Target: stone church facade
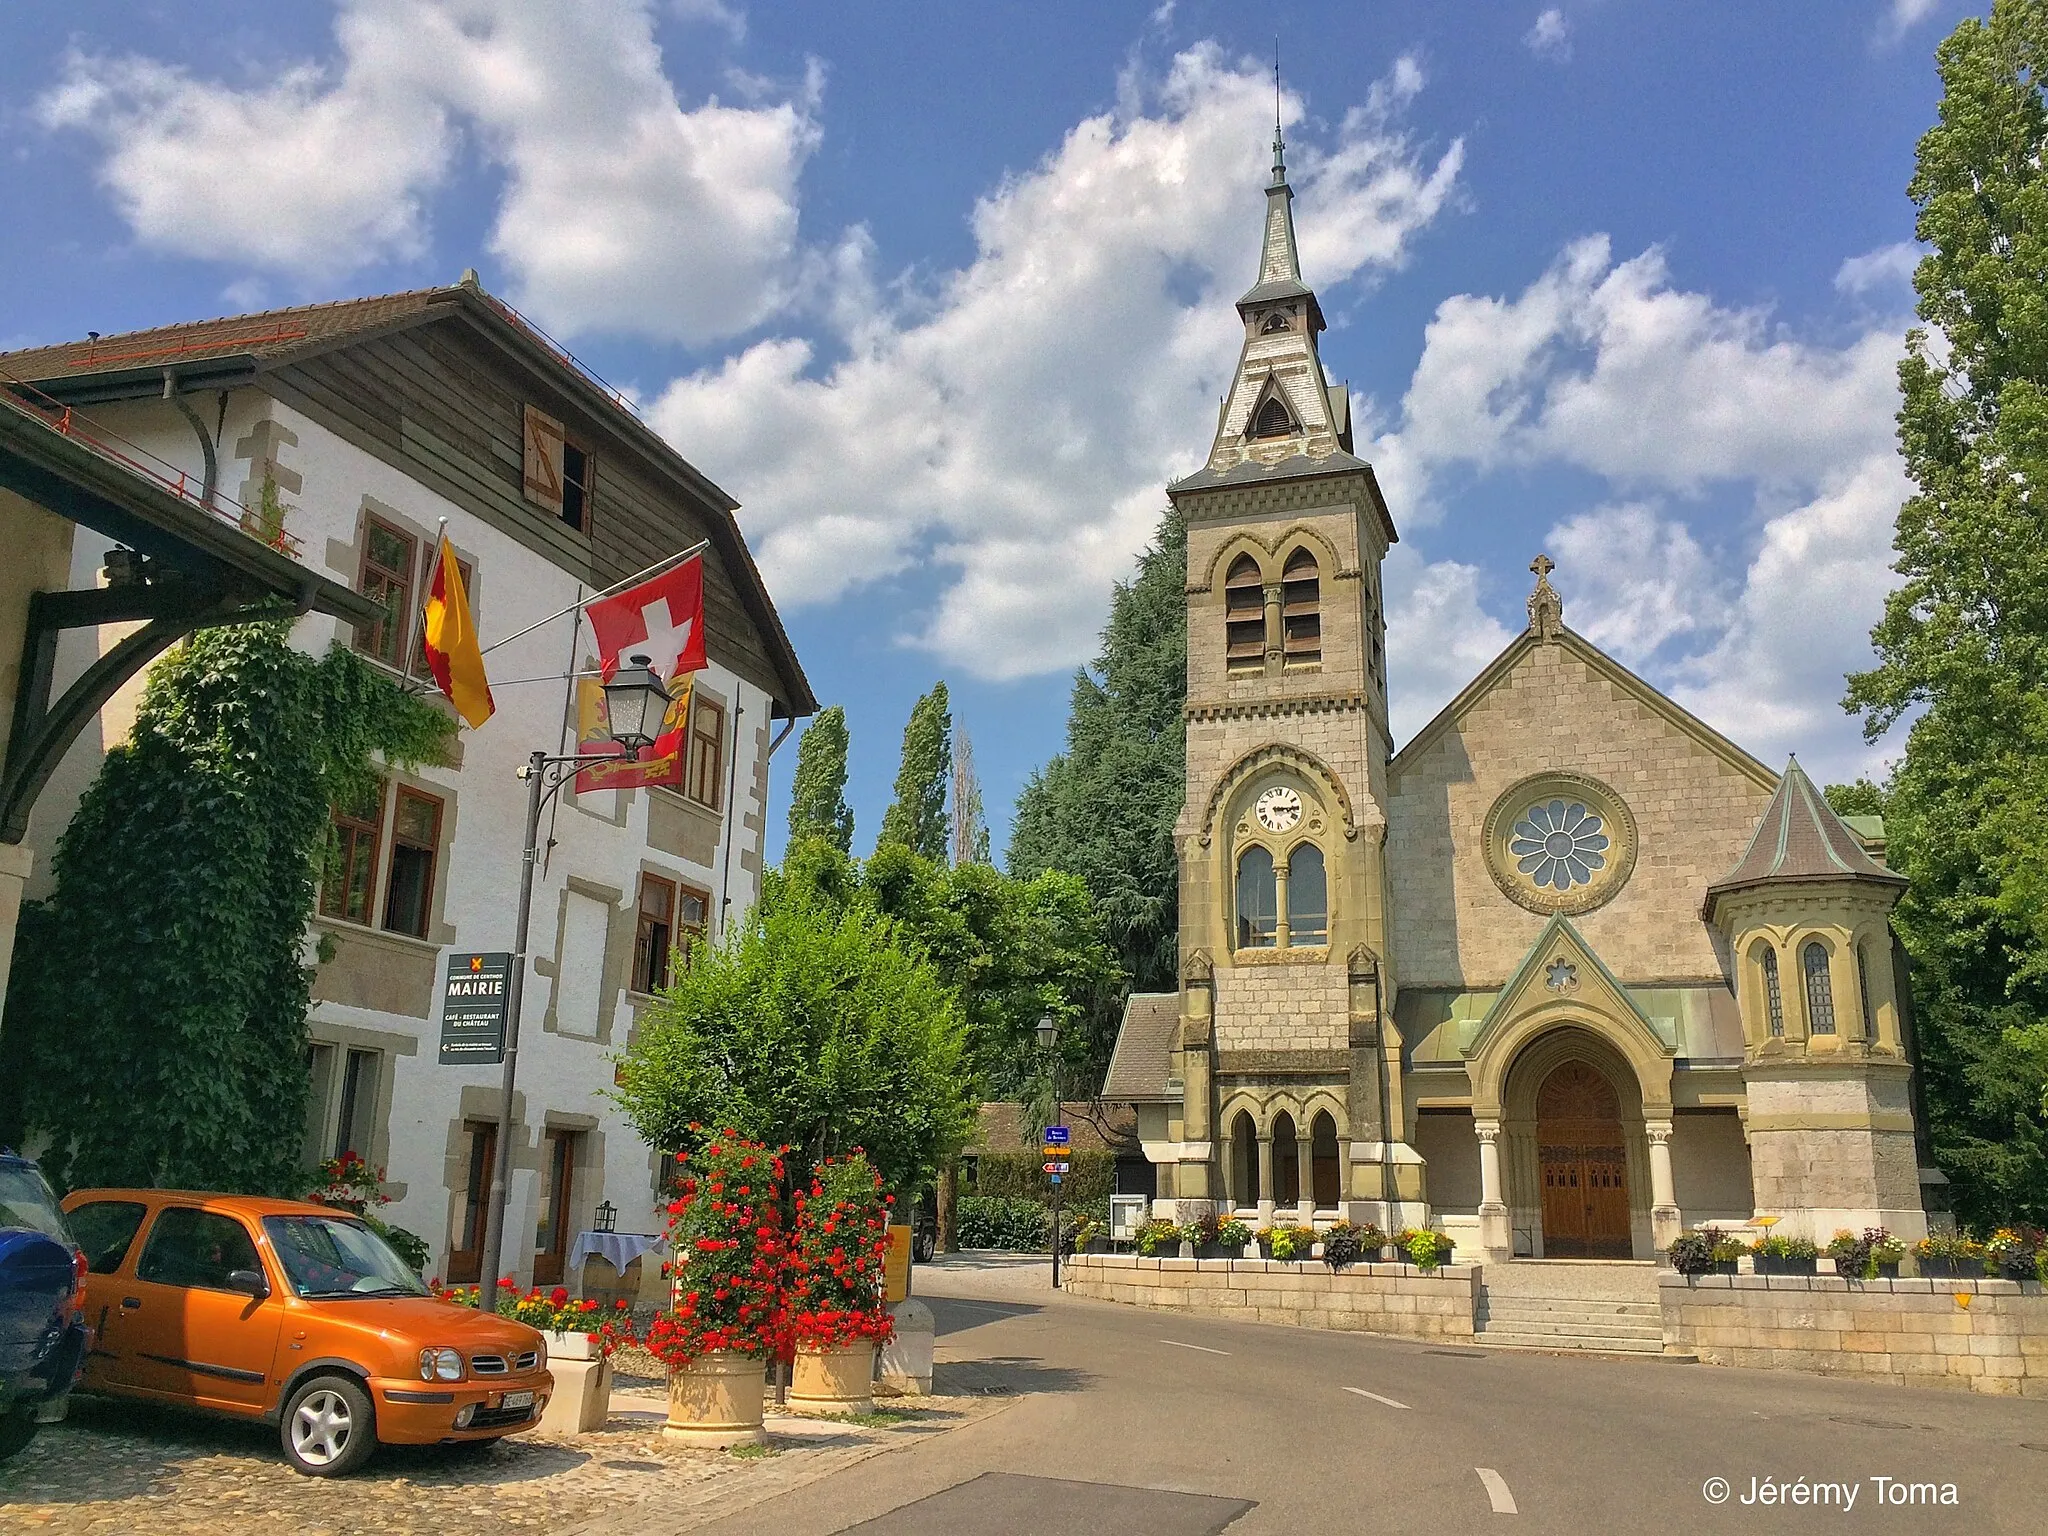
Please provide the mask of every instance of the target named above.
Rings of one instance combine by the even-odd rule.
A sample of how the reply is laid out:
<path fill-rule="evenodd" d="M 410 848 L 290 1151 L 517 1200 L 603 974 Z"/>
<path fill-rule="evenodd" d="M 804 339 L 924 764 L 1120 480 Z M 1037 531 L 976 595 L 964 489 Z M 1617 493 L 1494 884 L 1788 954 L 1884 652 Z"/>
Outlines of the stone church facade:
<path fill-rule="evenodd" d="M 1168 489 L 1188 528 L 1187 798 L 1179 820 L 1181 989 L 1131 998 L 1102 1096 L 1135 1104 L 1159 1215 L 1235 1212 L 1247 1220 L 1439 1226 L 1470 1256 L 1650 1259 L 1686 1227 L 1777 1217 L 1776 1231 L 1815 1237 L 1882 1224 L 1910 1242 L 1926 1231 L 1913 1095 L 1908 1000 L 1887 917 L 1905 882 L 1883 866 L 1881 825 L 1837 817 L 1795 762 L 1778 774 L 1571 631 L 1540 556 L 1526 630 L 1412 740 L 1395 753 L 1388 723 L 1381 564 L 1397 532 L 1370 465 L 1354 455 L 1347 396 L 1323 374 L 1317 296 L 1302 282 L 1279 139 L 1257 284 L 1238 301 L 1244 348 L 1205 466 Z"/>

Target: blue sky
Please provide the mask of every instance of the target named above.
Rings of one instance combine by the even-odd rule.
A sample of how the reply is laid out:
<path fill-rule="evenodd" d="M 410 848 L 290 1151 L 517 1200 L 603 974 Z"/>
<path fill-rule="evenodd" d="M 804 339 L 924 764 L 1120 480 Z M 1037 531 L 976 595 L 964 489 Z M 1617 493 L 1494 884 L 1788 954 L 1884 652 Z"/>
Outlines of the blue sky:
<path fill-rule="evenodd" d="M 403 0 L 189 5 L 78 3 L 9 10 L 1 59 L 1 347 L 452 280 L 467 265 L 642 401 L 647 418 L 731 492 L 820 697 L 849 709 L 859 844 L 879 827 L 910 702 L 941 675 L 971 736 L 999 849 L 1017 789 L 1060 742 L 1070 677 L 1164 502 L 1163 482 L 1200 462 L 1238 339 L 1230 302 L 1252 279 L 1270 127 L 1272 42 L 1279 33 L 1303 262 L 1331 320 L 1323 357 L 1352 394 L 1403 539 L 1388 567 L 1395 734 L 1410 735 L 1520 628 L 1533 553 L 1551 553 L 1568 622 L 1771 762 L 1792 751 L 1830 780 L 1880 765 L 1836 703 L 1888 588 L 1889 528 L 1904 487 L 1893 446 L 1894 370 L 1910 309 L 1912 147 L 1938 102 L 1932 47 L 1970 7 L 1938 0 L 1521 3 L 837 5 L 689 0 Z"/>

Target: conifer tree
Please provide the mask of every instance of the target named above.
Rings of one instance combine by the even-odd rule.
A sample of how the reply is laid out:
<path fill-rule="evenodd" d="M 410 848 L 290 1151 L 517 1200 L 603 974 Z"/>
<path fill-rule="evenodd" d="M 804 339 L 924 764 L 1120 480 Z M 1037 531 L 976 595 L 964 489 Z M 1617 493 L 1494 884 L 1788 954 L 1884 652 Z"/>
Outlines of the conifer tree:
<path fill-rule="evenodd" d="M 792 843 L 803 837 L 823 837 L 842 852 L 850 851 L 854 824 L 852 812 L 843 795 L 848 777 L 849 736 L 843 706 L 833 705 L 819 712 L 800 740 L 789 818 L 789 833 Z"/>
<path fill-rule="evenodd" d="M 1934 1155 L 1953 1183 L 1959 1213 L 1979 1225 L 2048 1217 L 2048 1125 L 2042 1105 L 2048 1044 L 2048 836 L 2048 514 L 2048 102 L 2048 0 L 1996 0 L 1988 19 L 1966 18 L 1936 52 L 1944 94 L 1937 123 L 1921 138 L 1909 193 L 1919 210 L 1915 233 L 1931 249 L 1914 276 L 1920 318 L 1901 366 L 1900 448 L 1916 490 L 1898 514 L 1894 544 L 1901 581 L 1872 637 L 1879 664 L 1849 680 L 1848 708 L 1861 713 L 1870 739 L 1913 714 L 1906 751 L 1883 796 L 1890 860 L 1912 882 L 1893 919 L 1912 965 L 1917 1043 Z"/>
<path fill-rule="evenodd" d="M 1185 601 L 1186 535 L 1177 513 L 1166 513 L 1132 580 L 1118 585 L 1095 663 L 1075 676 L 1065 750 L 1031 778 L 1019 798 L 1008 855 L 1008 869 L 1022 879 L 1051 868 L 1081 876 L 1101 911 L 1114 951 L 1137 991 L 1166 991 L 1177 986 L 1178 870 L 1172 831 L 1185 793 L 1186 620 Z"/>
<path fill-rule="evenodd" d="M 943 864 L 948 860 L 952 829 L 947 812 L 947 792 L 952 774 L 952 726 L 947 686 L 942 680 L 914 706 L 904 734 L 901 763 L 895 785 L 895 798 L 885 815 L 878 843 L 894 843 L 908 848 L 920 856 Z"/>

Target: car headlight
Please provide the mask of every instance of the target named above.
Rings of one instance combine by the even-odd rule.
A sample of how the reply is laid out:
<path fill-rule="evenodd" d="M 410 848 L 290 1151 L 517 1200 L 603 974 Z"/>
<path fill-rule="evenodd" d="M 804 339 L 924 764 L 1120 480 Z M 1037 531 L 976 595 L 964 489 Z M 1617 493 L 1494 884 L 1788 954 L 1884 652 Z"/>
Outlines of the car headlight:
<path fill-rule="evenodd" d="M 419 1373 L 422 1380 L 459 1381 L 462 1377 L 462 1366 L 460 1356 L 456 1350 L 444 1347 L 438 1348 L 430 1347 L 421 1350 L 419 1357 Z"/>

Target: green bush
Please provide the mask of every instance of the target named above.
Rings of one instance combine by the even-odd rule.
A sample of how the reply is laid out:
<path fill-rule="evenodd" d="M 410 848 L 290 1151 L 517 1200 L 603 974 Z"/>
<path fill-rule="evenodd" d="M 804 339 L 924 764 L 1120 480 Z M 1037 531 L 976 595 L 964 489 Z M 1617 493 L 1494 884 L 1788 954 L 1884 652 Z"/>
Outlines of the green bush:
<path fill-rule="evenodd" d="M 1048 1205 L 1053 1191 L 1048 1176 L 1043 1171 L 1044 1158 L 1038 1153 L 976 1153 L 975 1194 L 979 1196 L 1021 1198 Z M 1103 1149 L 1083 1149 L 1069 1156 L 1070 1172 L 1062 1178 L 1063 1203 L 1078 1209 L 1100 1204 L 1106 1209 L 1109 1196 L 1114 1192 L 1115 1154 Z"/>
<path fill-rule="evenodd" d="M 1048 1208 L 1031 1200 L 983 1195 L 962 1196 L 956 1207 L 957 1233 L 961 1247 L 969 1249 L 993 1249 L 1017 1252 L 1049 1252 L 1051 1240 L 1051 1214 Z"/>
<path fill-rule="evenodd" d="M 1139 1255 L 1145 1257 L 1176 1256 L 1183 1237 L 1182 1229 L 1174 1223 L 1163 1219 L 1153 1219 L 1142 1223 L 1135 1234 L 1135 1245 Z"/>

